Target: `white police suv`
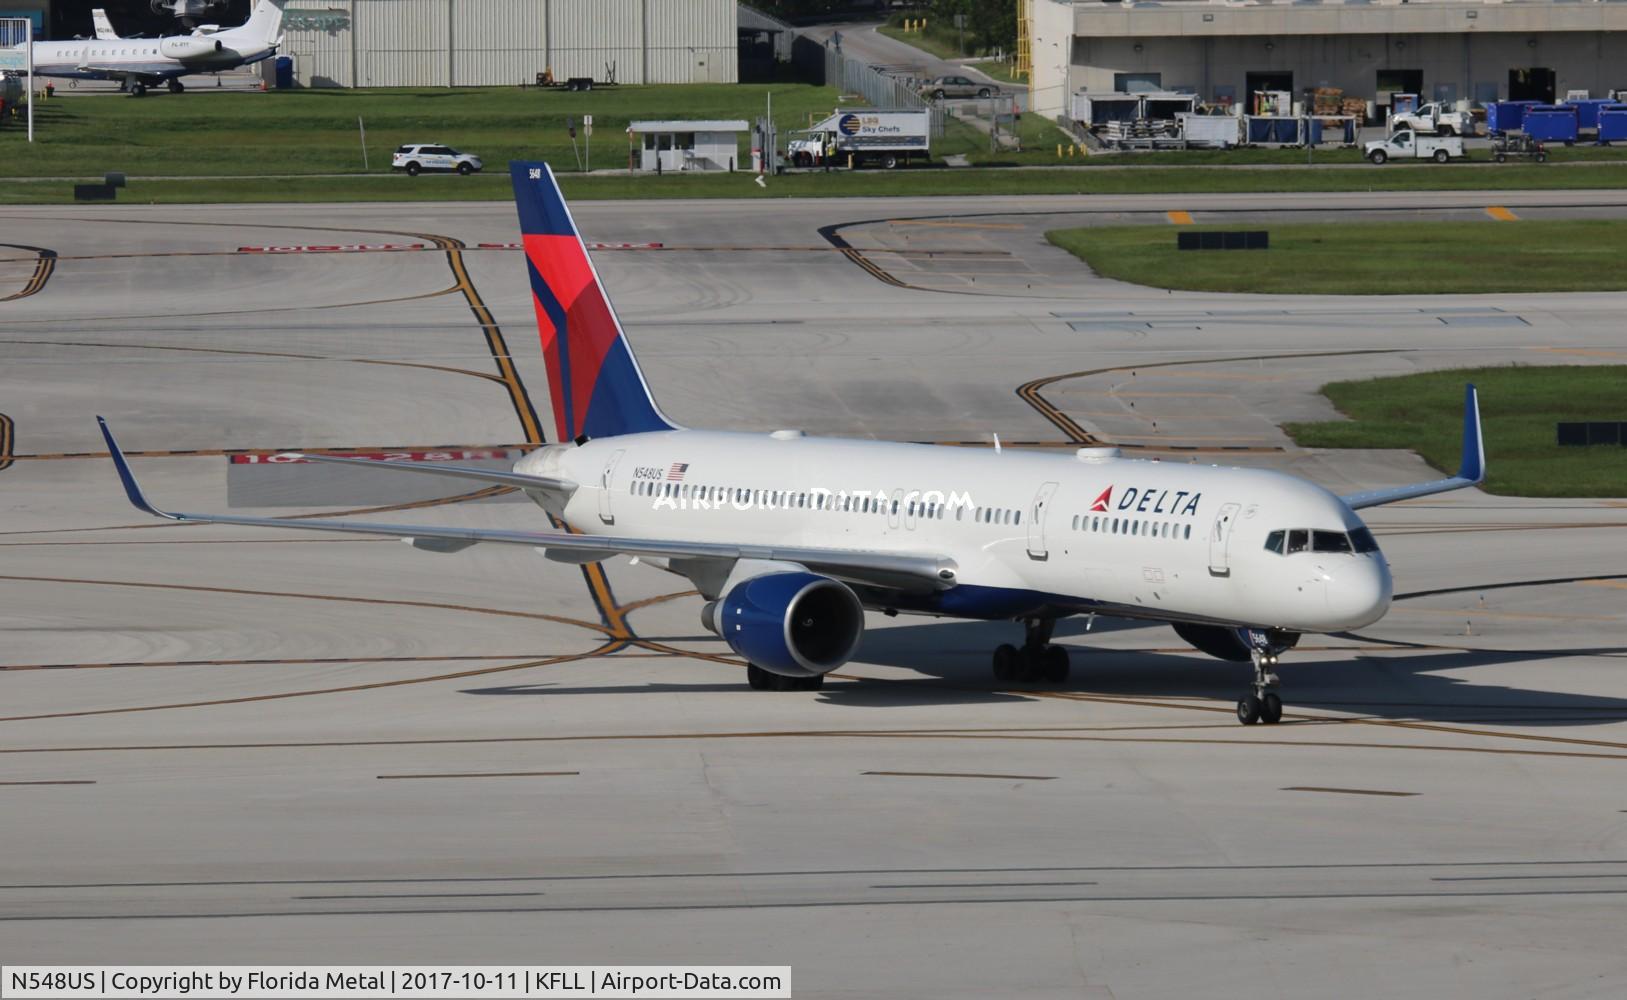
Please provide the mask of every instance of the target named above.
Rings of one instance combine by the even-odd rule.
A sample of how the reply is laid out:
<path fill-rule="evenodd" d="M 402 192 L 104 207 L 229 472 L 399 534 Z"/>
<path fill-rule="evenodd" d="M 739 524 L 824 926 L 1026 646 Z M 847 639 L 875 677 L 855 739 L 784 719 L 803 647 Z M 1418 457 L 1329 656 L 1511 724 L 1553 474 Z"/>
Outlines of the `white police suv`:
<path fill-rule="evenodd" d="M 455 171 L 461 175 L 466 175 L 483 170 L 483 163 L 477 156 L 459 152 L 447 146 L 432 144 L 407 144 L 399 147 L 393 155 L 391 165 L 393 170 L 403 170 L 413 177 L 424 171 Z"/>

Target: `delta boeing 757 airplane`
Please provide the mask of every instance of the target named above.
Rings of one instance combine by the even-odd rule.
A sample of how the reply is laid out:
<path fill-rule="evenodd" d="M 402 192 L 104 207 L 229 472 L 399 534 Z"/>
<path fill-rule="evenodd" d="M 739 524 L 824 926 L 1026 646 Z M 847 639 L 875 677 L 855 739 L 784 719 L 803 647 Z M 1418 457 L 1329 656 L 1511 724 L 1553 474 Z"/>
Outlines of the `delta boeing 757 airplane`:
<path fill-rule="evenodd" d="M 570 531 L 498 530 L 165 512 L 148 503 L 104 420 L 101 427 L 129 500 L 140 510 L 169 520 L 394 536 L 441 554 L 484 542 L 532 546 L 558 562 L 587 563 L 622 554 L 689 579 L 705 599 L 702 622 L 745 661 L 753 689 L 811 689 L 856 654 L 867 610 L 1022 623 L 1025 640 L 993 651 L 995 679 L 1060 682 L 1068 676 L 1068 652 L 1050 641 L 1055 623 L 1064 616 L 1101 614 L 1170 623 L 1186 642 L 1215 657 L 1254 664 L 1253 684 L 1237 705 L 1239 721 L 1276 723 L 1283 712 L 1274 665 L 1302 634 L 1360 629 L 1385 615 L 1392 593 L 1390 570 L 1356 509 L 1473 486 L 1484 478 L 1484 454 L 1475 389 L 1466 387 L 1462 464 L 1457 475 L 1432 482 L 1341 497 L 1309 482 L 1277 472 L 1123 459 L 1114 449 L 1086 448 L 1067 455 L 810 437 L 794 430 L 753 433 L 683 429 L 662 415 L 645 381 L 548 165 L 514 162 L 511 171 L 559 442 L 524 455 L 509 472 L 392 461 L 383 467 L 518 488 Z M 370 465 L 370 460 L 312 456 L 308 461 Z"/>

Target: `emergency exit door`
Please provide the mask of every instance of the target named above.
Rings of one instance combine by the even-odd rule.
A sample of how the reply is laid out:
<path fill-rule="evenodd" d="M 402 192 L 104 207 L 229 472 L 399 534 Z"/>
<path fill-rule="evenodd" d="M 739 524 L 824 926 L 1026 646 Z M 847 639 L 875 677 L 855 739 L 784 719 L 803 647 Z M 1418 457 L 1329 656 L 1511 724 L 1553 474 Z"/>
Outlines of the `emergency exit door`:
<path fill-rule="evenodd" d="M 1229 576 L 1228 545 L 1234 522 L 1240 505 L 1236 503 L 1222 505 L 1211 527 L 1209 551 L 1209 568 L 1212 576 Z"/>

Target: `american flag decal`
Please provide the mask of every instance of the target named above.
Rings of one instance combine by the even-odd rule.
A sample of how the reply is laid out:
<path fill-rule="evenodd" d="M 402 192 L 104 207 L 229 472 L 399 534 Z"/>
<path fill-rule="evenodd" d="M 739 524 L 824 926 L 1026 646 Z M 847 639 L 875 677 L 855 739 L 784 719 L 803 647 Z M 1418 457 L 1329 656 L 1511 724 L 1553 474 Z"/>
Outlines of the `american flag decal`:
<path fill-rule="evenodd" d="M 667 479 L 673 481 L 682 481 L 689 466 L 689 463 L 681 463 L 675 462 L 670 467 L 667 474 Z"/>

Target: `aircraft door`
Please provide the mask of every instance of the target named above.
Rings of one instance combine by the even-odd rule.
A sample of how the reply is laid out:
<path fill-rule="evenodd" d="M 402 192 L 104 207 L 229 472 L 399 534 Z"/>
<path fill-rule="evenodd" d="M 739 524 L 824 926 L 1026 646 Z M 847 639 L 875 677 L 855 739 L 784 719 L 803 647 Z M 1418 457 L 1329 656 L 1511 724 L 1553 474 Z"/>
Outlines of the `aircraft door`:
<path fill-rule="evenodd" d="M 611 454 L 604 467 L 601 476 L 599 502 L 599 515 L 601 522 L 607 525 L 614 524 L 614 517 L 612 505 L 613 477 L 617 466 L 624 454 L 624 450 L 617 450 Z"/>
<path fill-rule="evenodd" d="M 1058 483 L 1049 482 L 1042 484 L 1032 500 L 1028 520 L 1028 554 L 1030 558 L 1039 561 L 1048 560 L 1048 549 L 1045 536 L 1045 528 L 1048 510 L 1058 488 Z"/>
<path fill-rule="evenodd" d="M 1230 571 L 1227 551 L 1231 532 L 1240 505 L 1236 503 L 1229 503 L 1222 506 L 1211 527 L 1209 545 L 1209 569 L 1212 576 L 1228 576 Z"/>

